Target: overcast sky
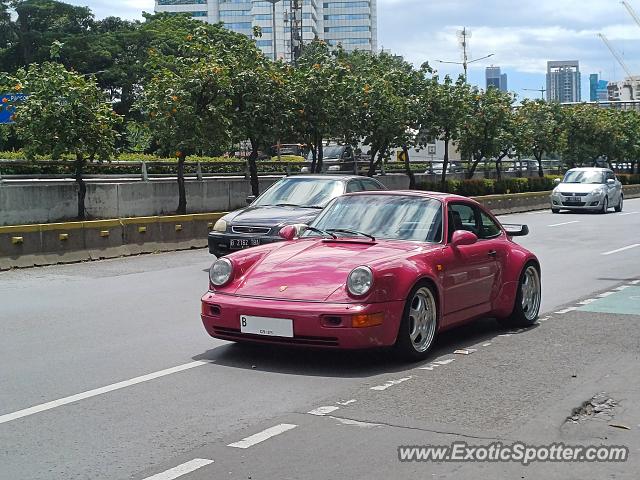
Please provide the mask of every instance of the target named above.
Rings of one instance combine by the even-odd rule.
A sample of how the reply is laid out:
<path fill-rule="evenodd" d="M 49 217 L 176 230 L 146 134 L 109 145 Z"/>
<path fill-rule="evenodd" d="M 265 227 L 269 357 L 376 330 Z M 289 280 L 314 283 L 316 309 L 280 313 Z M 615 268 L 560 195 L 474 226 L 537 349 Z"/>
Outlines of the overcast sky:
<path fill-rule="evenodd" d="M 417 65 L 427 60 L 443 74 L 447 73 L 457 76 L 461 71 L 461 66 L 438 64 L 436 60 L 461 61 L 461 54 L 456 34 L 463 26 L 471 30 L 470 47 L 470 60 L 494 53 L 490 59 L 471 64 L 469 72 L 469 82 L 484 87 L 484 68 L 492 64 L 500 66 L 508 76 L 508 88 L 514 91 L 521 97 L 537 97 L 540 93 L 524 91 L 525 88 L 537 89 L 545 87 L 546 60 L 579 60 L 582 74 L 582 100 L 588 100 L 589 93 L 588 78 L 589 73 L 601 73 L 603 80 L 621 80 L 624 73 L 597 35 L 598 31 L 604 33 L 623 56 L 633 74 L 640 74 L 640 30 L 619 0 L 378 0 L 378 46 L 403 56 Z M 129 18 L 141 18 L 141 11 L 153 11 L 154 0 L 66 0 L 73 4 L 90 6 L 98 18 L 113 15 Z M 640 13 L 640 0 L 629 0 L 630 4 Z"/>

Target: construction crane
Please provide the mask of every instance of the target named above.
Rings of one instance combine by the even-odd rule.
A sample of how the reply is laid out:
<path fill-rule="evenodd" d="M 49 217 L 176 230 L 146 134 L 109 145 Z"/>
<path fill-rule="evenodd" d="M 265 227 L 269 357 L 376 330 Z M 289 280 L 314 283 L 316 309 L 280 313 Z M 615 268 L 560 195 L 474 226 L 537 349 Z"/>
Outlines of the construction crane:
<path fill-rule="evenodd" d="M 640 16 L 639 18 L 635 11 L 628 2 L 624 1 L 621 1 L 621 4 L 625 7 L 636 23 L 640 26 Z"/>
<path fill-rule="evenodd" d="M 544 93 L 548 90 L 544 88 L 536 89 L 528 89 L 526 88 L 522 90 L 529 91 L 531 91 L 540 92 L 541 96 L 541 99 L 544 99 Z"/>
<path fill-rule="evenodd" d="M 621 66 L 629 78 L 632 78 L 633 76 L 629 68 L 626 64 L 622 58 L 614 48 L 605 35 L 599 32 L 598 36 L 600 37 L 614 57 Z"/>

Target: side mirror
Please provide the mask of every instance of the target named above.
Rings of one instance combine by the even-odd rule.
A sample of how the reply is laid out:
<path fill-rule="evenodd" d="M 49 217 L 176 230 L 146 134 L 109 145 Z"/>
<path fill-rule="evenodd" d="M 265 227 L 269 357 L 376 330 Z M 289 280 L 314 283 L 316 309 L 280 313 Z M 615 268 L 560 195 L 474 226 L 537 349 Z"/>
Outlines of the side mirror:
<path fill-rule="evenodd" d="M 561 179 L 557 178 L 556 179 L 555 178 L 553 182 L 555 185 L 559 185 L 561 183 Z"/>
<path fill-rule="evenodd" d="M 281 228 L 279 232 L 279 236 L 283 239 L 287 241 L 293 240 L 298 234 L 298 230 L 295 225 L 288 225 L 282 228 Z"/>
<path fill-rule="evenodd" d="M 473 233 L 469 231 L 463 230 L 456 230 L 453 234 L 451 241 L 451 244 L 456 247 L 475 244 L 478 240 L 477 236 Z"/>
<path fill-rule="evenodd" d="M 248 195 L 246 199 L 246 203 L 249 205 L 255 201 L 256 197 L 255 195 Z"/>
<path fill-rule="evenodd" d="M 610 186 L 614 186 L 615 184 L 615 180 L 613 179 L 608 179 L 606 183 Z"/>
<path fill-rule="evenodd" d="M 503 227 L 508 236 L 525 236 L 529 234 L 529 229 L 527 225 L 523 224 L 503 224 Z"/>

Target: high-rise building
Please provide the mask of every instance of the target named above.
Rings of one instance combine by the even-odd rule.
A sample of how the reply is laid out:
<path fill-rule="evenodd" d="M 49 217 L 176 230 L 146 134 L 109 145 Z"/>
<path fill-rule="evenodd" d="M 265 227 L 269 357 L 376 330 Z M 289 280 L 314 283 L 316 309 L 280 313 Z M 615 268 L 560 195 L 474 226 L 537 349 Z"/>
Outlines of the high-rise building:
<path fill-rule="evenodd" d="M 486 84 L 487 89 L 491 87 L 496 88 L 502 91 L 507 91 L 507 74 L 501 74 L 501 68 L 497 66 L 491 66 L 486 68 L 485 72 Z"/>
<path fill-rule="evenodd" d="M 305 44 L 316 38 L 324 40 L 332 46 L 342 45 L 345 50 L 377 51 L 377 0 L 299 0 L 295 2 L 291 0 L 156 0 L 155 12 L 188 13 L 195 18 L 211 23 L 223 22 L 227 28 L 254 38 L 254 27 L 260 27 L 261 36 L 254 39 L 266 56 L 273 56 L 273 11 L 275 3 L 275 37 L 276 57 L 289 61 L 292 56 L 292 24 L 296 19 L 301 20 L 302 39 Z M 292 8 L 292 4 L 297 4 L 301 7 L 297 12 Z M 295 49 L 295 38 L 293 44 Z"/>
<path fill-rule="evenodd" d="M 600 80 L 598 74 L 592 74 L 589 76 L 590 82 L 590 101 L 606 101 L 609 99 L 608 90 L 608 82 L 605 80 Z"/>
<path fill-rule="evenodd" d="M 581 102 L 581 80 L 579 68 L 579 61 L 548 61 L 546 78 L 547 88 L 547 101 L 564 102 Z"/>

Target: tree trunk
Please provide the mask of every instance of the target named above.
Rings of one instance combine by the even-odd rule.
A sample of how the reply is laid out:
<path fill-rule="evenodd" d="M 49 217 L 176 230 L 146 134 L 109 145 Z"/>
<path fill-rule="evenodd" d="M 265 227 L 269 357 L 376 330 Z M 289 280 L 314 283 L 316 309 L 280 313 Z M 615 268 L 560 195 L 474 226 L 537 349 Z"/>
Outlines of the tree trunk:
<path fill-rule="evenodd" d="M 252 191 L 252 195 L 257 197 L 259 194 L 259 182 L 258 177 L 257 166 L 256 162 L 258 157 L 258 143 L 254 139 L 250 139 L 252 150 L 248 160 L 249 165 L 250 181 Z"/>
<path fill-rule="evenodd" d="M 376 167 L 376 156 L 378 152 L 378 149 L 372 146 L 370 153 L 370 159 L 368 173 L 367 171 L 367 176 L 372 177 L 374 176 Z"/>
<path fill-rule="evenodd" d="M 415 189 L 416 185 L 415 176 L 411 169 L 410 163 L 409 152 L 407 145 L 403 145 L 402 148 L 404 156 L 405 168 L 406 173 L 409 178 L 409 189 Z"/>
<path fill-rule="evenodd" d="M 187 205 L 184 174 L 184 171 L 186 156 L 185 152 L 179 152 L 178 158 L 177 175 L 178 190 L 179 196 L 179 200 L 177 209 L 176 213 L 180 215 L 186 214 Z"/>
<path fill-rule="evenodd" d="M 503 153 L 498 156 L 496 160 L 496 171 L 497 179 L 499 182 L 502 178 L 502 161 L 505 156 L 508 154 L 503 152 Z"/>
<path fill-rule="evenodd" d="M 75 175 L 75 180 L 78 186 L 78 202 L 77 220 L 86 220 L 85 209 L 86 185 L 83 178 L 83 170 L 85 165 L 85 161 L 81 153 L 76 153 L 76 159 L 74 163 L 75 170 L 74 177 Z"/>
<path fill-rule="evenodd" d="M 544 177 L 544 172 L 542 164 L 542 154 L 538 154 L 540 155 L 536 155 L 535 157 L 538 163 L 538 174 L 540 178 Z"/>
<path fill-rule="evenodd" d="M 481 153 L 483 152 L 479 152 L 472 157 L 473 160 L 468 172 L 467 173 L 467 179 L 472 179 L 476 170 L 477 166 L 479 163 L 484 157 L 485 156 Z"/>
<path fill-rule="evenodd" d="M 320 136 L 318 139 L 318 156 L 316 168 L 316 172 L 314 173 L 322 173 L 323 163 L 323 150 L 322 139 Z"/>
<path fill-rule="evenodd" d="M 442 191 L 445 191 L 446 181 L 446 177 L 449 161 L 449 136 L 445 134 L 444 140 L 445 144 L 444 147 L 443 168 L 442 170 L 440 184 Z M 433 163 L 431 167 L 433 170 Z"/>

